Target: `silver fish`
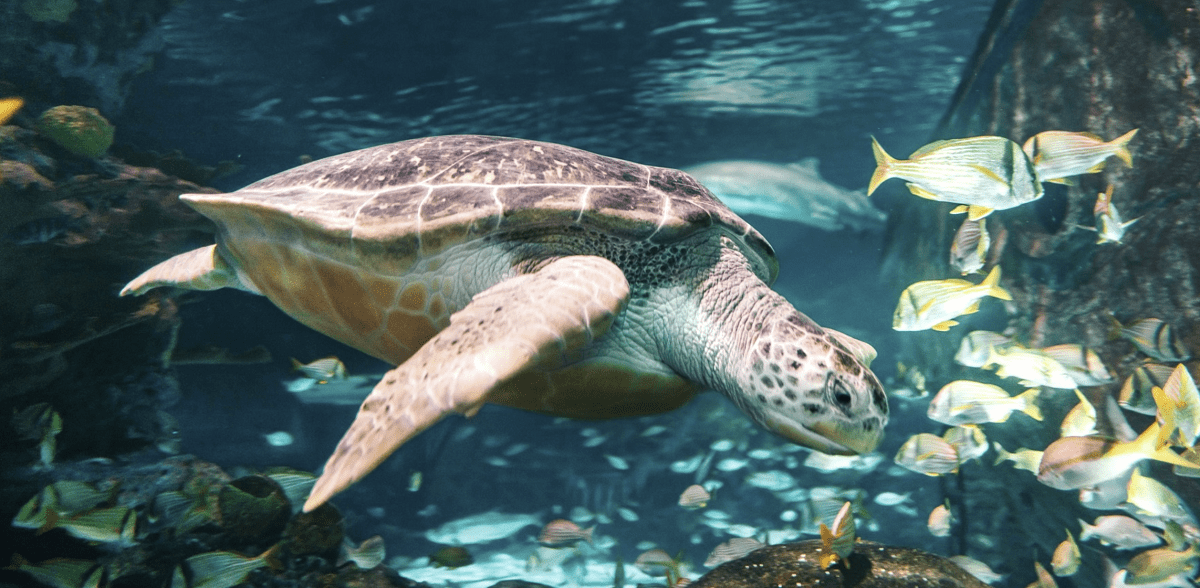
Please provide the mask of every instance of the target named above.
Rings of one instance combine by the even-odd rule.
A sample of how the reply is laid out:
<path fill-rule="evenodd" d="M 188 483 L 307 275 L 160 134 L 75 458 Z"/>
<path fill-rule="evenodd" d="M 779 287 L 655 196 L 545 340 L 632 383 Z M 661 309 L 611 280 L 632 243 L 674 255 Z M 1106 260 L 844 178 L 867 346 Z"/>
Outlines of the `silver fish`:
<path fill-rule="evenodd" d="M 1139 219 L 1124 221 L 1115 205 L 1111 203 L 1113 191 L 1113 186 L 1109 185 L 1106 192 L 1099 193 L 1094 209 L 1096 224 L 1095 229 L 1098 235 L 1097 244 L 1112 243 L 1120 243 L 1129 226 L 1135 224 Z"/>
<path fill-rule="evenodd" d="M 683 169 L 715 194 L 720 200 L 739 214 L 752 214 L 800 223 L 829 231 L 846 229 L 881 231 L 887 216 L 872 204 L 862 190 L 853 191 L 831 184 L 821 177 L 816 158 L 810 158 L 794 164 L 782 165 L 758 161 L 721 161 L 706 163 Z"/>
<path fill-rule="evenodd" d="M 980 299 L 989 296 L 1004 300 L 1012 300 L 1011 295 L 999 286 L 1000 267 L 996 265 L 979 285 L 959 279 L 921 281 L 911 285 L 902 292 L 893 316 L 893 329 L 899 331 L 916 331 L 930 329 L 943 332 L 958 323 L 953 318 L 978 311 Z"/>
<path fill-rule="evenodd" d="M 956 233 L 951 245 L 949 257 L 949 265 L 963 275 L 980 273 L 985 264 L 991 240 L 986 227 L 986 219 L 972 220 L 968 218 L 963 221 Z"/>
<path fill-rule="evenodd" d="M 1040 198 L 1044 193 L 1033 164 L 1017 144 L 1004 137 L 982 136 L 933 142 L 922 147 L 912 154 L 909 160 L 897 160 L 888 155 L 872 136 L 872 146 L 877 165 L 868 187 L 868 196 L 885 180 L 895 177 L 907 180 L 909 189 L 915 195 L 932 200 L 963 204 L 953 212 L 967 212 L 969 220 L 978 220 L 997 210 L 1012 208 Z"/>
<path fill-rule="evenodd" d="M 1054 131 L 1045 131 L 1037 134 L 1027 140 L 1021 148 L 1032 162 L 1042 182 L 1070 183 L 1064 179 L 1077 175 L 1100 172 L 1104 167 L 1105 161 L 1114 155 L 1131 167 L 1132 161 L 1127 145 L 1139 130 L 1135 129 L 1111 141 L 1107 141 L 1096 135 L 1084 132 Z"/>
<path fill-rule="evenodd" d="M 1158 361 L 1169 362 L 1182 362 L 1191 358 L 1191 354 L 1178 338 L 1170 324 L 1158 318 L 1147 318 L 1138 320 L 1125 327 L 1113 317 L 1113 327 L 1109 334 L 1114 338 L 1117 336 L 1125 338 L 1130 341 L 1143 353 Z"/>

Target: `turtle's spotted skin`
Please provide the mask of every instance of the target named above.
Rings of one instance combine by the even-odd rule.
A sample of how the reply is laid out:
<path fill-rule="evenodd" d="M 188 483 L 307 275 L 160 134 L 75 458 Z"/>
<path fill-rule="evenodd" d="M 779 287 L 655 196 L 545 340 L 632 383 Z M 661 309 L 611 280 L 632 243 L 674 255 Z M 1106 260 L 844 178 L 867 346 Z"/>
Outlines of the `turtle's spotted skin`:
<path fill-rule="evenodd" d="M 798 443 L 833 454 L 874 450 L 887 419 L 886 397 L 867 365 L 874 353 L 867 345 L 815 324 L 769 288 L 779 270 L 773 251 L 762 236 L 681 171 L 639 165 L 549 143 L 481 136 L 450 136 L 419 139 L 343 154 L 286 171 L 226 195 L 183 195 L 185 201 L 218 224 L 218 244 L 169 259 L 131 282 L 121 294 L 136 294 L 163 285 L 202 289 L 233 287 L 265 295 L 296 320 L 397 366 L 379 383 L 330 459 L 305 508 L 311 510 L 374 468 L 401 444 L 451 411 L 472 415 L 485 401 L 571 417 L 602 418 L 657 413 L 677 408 L 705 387 L 723 392 L 758 423 Z"/>

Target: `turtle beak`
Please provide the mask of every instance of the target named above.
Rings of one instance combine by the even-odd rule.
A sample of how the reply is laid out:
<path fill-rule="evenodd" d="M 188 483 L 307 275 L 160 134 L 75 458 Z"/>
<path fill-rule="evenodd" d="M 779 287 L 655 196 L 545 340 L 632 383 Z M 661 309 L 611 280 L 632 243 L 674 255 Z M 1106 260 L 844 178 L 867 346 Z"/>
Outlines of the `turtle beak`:
<path fill-rule="evenodd" d="M 778 414 L 766 415 L 764 425 L 772 431 L 799 445 L 831 455 L 856 455 L 873 451 L 882 440 L 882 428 L 877 428 L 871 432 L 860 431 L 853 433 L 834 422 L 825 421 L 806 426 Z"/>

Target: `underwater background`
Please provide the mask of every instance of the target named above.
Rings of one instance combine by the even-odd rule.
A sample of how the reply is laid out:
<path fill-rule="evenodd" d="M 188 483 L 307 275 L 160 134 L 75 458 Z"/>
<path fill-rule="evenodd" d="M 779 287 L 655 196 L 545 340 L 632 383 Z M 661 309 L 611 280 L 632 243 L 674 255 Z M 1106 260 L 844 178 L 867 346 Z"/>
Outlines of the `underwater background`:
<path fill-rule="evenodd" d="M 1080 521 L 1124 511 L 1081 506 L 1079 492 L 1050 489 L 1028 472 L 997 461 L 997 448 L 1044 450 L 1077 400 L 1068 393 L 1044 394 L 1041 423 L 1020 415 L 983 426 L 986 454 L 948 475 L 924 475 L 896 464 L 897 452 L 910 436 L 947 429 L 925 415 L 934 394 L 951 380 L 993 376 L 953 361 L 964 334 L 978 330 L 1000 331 L 1033 348 L 1076 343 L 1098 352 L 1113 380 L 1084 388 L 1100 434 L 1114 434 L 1106 403 L 1147 359 L 1130 340 L 1109 337 L 1112 322 L 1155 317 L 1172 325 L 1183 349 L 1200 350 L 1197 234 L 1200 106 L 1193 66 L 1200 53 L 1200 6 L 1163 0 L 854 0 L 840 2 L 750 0 L 369 2 L 361 0 L 124 2 L 10 0 L 0 12 L 0 96 L 25 99 L 0 138 L 0 260 L 0 406 L 5 418 L 3 513 L 20 522 L 23 505 L 53 481 L 80 480 L 121 494 L 102 503 L 129 506 L 143 527 L 124 542 L 81 538 L 51 524 L 6 528 L 0 583 L 90 585 L 95 564 L 29 570 L 57 558 L 102 563 L 111 585 L 315 585 L 335 564 L 309 561 L 275 574 L 232 558 L 173 577 L 174 563 L 208 549 L 256 557 L 289 530 L 234 531 L 183 489 L 279 468 L 317 472 L 352 420 L 364 395 L 390 366 L 298 324 L 264 298 L 229 289 L 137 300 L 116 298 L 123 283 L 167 257 L 212 242 L 212 227 L 173 199 L 207 187 L 226 193 L 309 160 L 431 134 L 487 134 L 554 142 L 648 165 L 686 169 L 717 160 L 767 164 L 819 183 L 844 226 L 834 229 L 785 214 L 742 214 L 777 250 L 781 274 L 773 288 L 818 323 L 869 343 L 892 407 L 886 439 L 872 455 L 828 463 L 760 428 L 720 394 L 703 394 L 678 411 L 630 419 L 581 422 L 488 405 L 472 418 L 448 417 L 400 448 L 373 473 L 334 499 L 345 535 L 355 546 L 377 534 L 387 549 L 382 563 L 415 583 L 486 588 L 511 578 L 559 586 L 611 586 L 620 560 L 626 586 L 666 581 L 634 563 L 642 553 L 662 548 L 696 581 L 715 546 L 739 536 L 774 545 L 813 538 L 849 500 L 862 540 L 982 561 L 997 574 L 991 585 L 1022 587 L 1038 580 L 1033 562 L 1049 567 L 1066 529 L 1080 539 Z M 876 166 L 871 137 L 899 157 L 937 139 L 997 134 L 1021 143 L 1039 131 L 1061 129 L 1114 138 L 1137 127 L 1132 169 L 1117 162 L 1071 186 L 1048 184 L 1042 200 L 994 215 L 1007 240 L 987 263 L 1002 266 L 1012 301 L 991 300 L 948 332 L 897 332 L 890 322 L 902 289 L 919 280 L 958 278 L 946 258 L 961 217 L 890 182 L 869 197 L 883 222 L 857 203 Z M 115 129 L 110 146 L 84 154 L 53 140 L 38 116 L 58 104 L 95 108 Z M 1111 183 L 1127 218 L 1141 218 L 1122 243 L 1099 246 L 1090 231 L 1093 201 Z M 1133 553 L 1083 540 L 1080 571 L 1056 578 L 1059 586 L 1109 586 L 1105 556 L 1125 564 Z M 595 528 L 590 540 L 562 553 L 538 551 L 537 532 L 556 518 Z M 1160 462 L 1142 469 L 1174 490 L 1193 532 L 1200 487 Z M 352 382 L 307 383 L 293 366 L 332 355 L 343 362 Z M 184 511 L 213 521 L 174 526 L 160 496 L 184 491 Z M 681 509 L 680 493 L 700 483 L 713 494 L 703 509 Z M 947 503 L 953 515 L 945 533 L 931 530 L 930 515 Z M 46 459 L 47 406 L 61 416 Z M 1137 433 L 1155 420 L 1152 412 L 1127 414 Z M 124 523 L 105 519 L 98 525 L 121 536 Z M 818 200 L 798 189 L 788 198 Z"/>

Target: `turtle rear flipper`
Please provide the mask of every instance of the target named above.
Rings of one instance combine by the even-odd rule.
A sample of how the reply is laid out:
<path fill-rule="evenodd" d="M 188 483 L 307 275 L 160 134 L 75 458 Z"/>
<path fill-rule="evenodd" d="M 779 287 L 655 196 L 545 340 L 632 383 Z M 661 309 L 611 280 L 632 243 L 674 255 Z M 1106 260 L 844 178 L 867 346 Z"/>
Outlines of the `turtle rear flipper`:
<path fill-rule="evenodd" d="M 603 335 L 628 302 L 630 287 L 621 269 L 603 257 L 573 256 L 558 259 L 535 272 L 505 280 L 479 293 L 465 308 L 451 316 L 450 325 L 421 347 L 411 358 L 387 373 L 364 402 L 356 418 L 327 462 L 303 509 L 309 512 L 374 469 L 403 443 L 452 411 L 472 416 L 486 400 L 489 393 L 513 377 L 534 366 L 551 369 L 565 362 L 570 354 Z"/>
<path fill-rule="evenodd" d="M 175 256 L 154 266 L 137 277 L 122 289 L 119 296 L 140 295 L 151 289 L 163 286 L 170 286 L 195 290 L 213 290 L 226 287 L 230 287 L 257 293 L 254 289 L 243 284 L 237 275 L 236 270 L 220 255 L 215 244 Z"/>

